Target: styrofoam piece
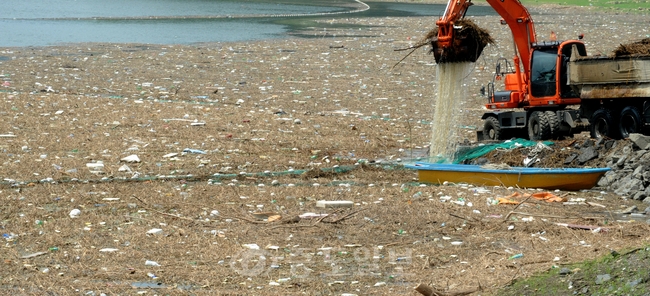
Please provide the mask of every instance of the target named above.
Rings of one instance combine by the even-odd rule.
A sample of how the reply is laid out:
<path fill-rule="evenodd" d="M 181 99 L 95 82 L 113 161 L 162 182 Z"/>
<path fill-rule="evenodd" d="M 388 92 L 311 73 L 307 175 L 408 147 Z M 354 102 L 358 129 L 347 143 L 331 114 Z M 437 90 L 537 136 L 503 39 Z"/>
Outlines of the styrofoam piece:
<path fill-rule="evenodd" d="M 316 207 L 325 208 L 338 208 L 343 207 L 348 208 L 352 207 L 354 203 L 351 201 L 331 201 L 319 200 L 321 201 L 317 201 Z"/>
<path fill-rule="evenodd" d="M 132 163 L 136 163 L 141 161 L 137 155 L 129 155 L 129 156 L 122 158 L 121 161 L 126 162 Z"/>

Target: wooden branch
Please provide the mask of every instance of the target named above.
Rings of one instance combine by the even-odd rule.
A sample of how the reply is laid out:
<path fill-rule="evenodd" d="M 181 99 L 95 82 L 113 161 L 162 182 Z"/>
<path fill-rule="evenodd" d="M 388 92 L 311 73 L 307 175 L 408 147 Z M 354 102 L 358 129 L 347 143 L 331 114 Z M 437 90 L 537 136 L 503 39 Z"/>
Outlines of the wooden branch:
<path fill-rule="evenodd" d="M 416 50 L 421 47 L 427 44 L 426 41 L 425 43 L 421 43 L 411 47 L 403 49 L 397 49 L 394 51 L 400 51 L 412 49 L 412 51 L 410 52 L 394 65 L 393 66 L 391 69 L 392 70 L 403 61 L 408 57 Z"/>

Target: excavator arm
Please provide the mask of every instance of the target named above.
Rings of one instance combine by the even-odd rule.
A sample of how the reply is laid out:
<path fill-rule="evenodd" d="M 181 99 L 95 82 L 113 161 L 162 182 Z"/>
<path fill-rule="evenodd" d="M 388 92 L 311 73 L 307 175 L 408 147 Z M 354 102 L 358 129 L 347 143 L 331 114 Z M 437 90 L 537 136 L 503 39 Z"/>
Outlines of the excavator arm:
<path fill-rule="evenodd" d="M 486 0 L 491 7 L 502 17 L 504 22 L 508 25 L 513 35 L 514 42 L 517 48 L 519 55 L 523 62 L 524 73 L 530 73 L 530 63 L 529 61 L 532 48 L 531 45 L 536 42 L 536 34 L 533 21 L 527 9 L 523 6 L 519 0 Z"/>

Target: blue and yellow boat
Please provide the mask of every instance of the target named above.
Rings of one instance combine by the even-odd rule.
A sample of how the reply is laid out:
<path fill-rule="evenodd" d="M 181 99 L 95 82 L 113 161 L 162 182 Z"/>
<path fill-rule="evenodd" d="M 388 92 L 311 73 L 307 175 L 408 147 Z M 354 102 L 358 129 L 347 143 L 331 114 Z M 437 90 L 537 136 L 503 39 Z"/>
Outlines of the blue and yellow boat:
<path fill-rule="evenodd" d="M 420 182 L 426 183 L 441 184 L 445 182 L 472 184 L 478 186 L 501 186 L 510 187 L 572 190 L 577 190 L 593 188 L 601 178 L 610 168 L 533 168 L 521 167 L 493 168 L 475 165 L 447 164 L 417 162 L 412 165 L 405 165 L 405 167 L 417 170 Z"/>

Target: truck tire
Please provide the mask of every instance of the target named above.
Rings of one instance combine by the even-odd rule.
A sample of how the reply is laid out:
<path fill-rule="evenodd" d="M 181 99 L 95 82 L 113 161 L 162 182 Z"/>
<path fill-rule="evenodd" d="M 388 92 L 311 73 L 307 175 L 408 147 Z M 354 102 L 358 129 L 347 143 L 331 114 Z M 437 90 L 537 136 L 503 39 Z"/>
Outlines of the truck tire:
<path fill-rule="evenodd" d="M 493 116 L 491 116 L 486 118 L 484 122 L 483 133 L 483 139 L 486 140 L 500 140 L 502 136 L 502 133 L 500 124 L 497 118 Z"/>
<path fill-rule="evenodd" d="M 590 120 L 590 134 L 592 138 L 598 138 L 607 137 L 615 139 L 619 138 L 618 134 L 618 130 L 613 123 L 615 122 L 610 110 L 602 108 L 594 112 Z"/>
<path fill-rule="evenodd" d="M 618 131 L 621 138 L 628 138 L 630 133 L 640 133 L 642 126 L 642 121 L 641 116 L 639 111 L 636 107 L 632 106 L 627 106 L 620 111 L 619 118 Z"/>
<path fill-rule="evenodd" d="M 558 118 L 557 113 L 554 111 L 545 111 L 544 113 L 548 121 L 550 129 L 550 138 L 555 139 L 559 138 L 560 136 L 560 122 Z"/>
<path fill-rule="evenodd" d="M 546 114 L 542 111 L 535 111 L 531 113 L 528 122 L 528 135 L 530 140 L 538 141 L 545 140 L 550 138 L 551 131 Z"/>

